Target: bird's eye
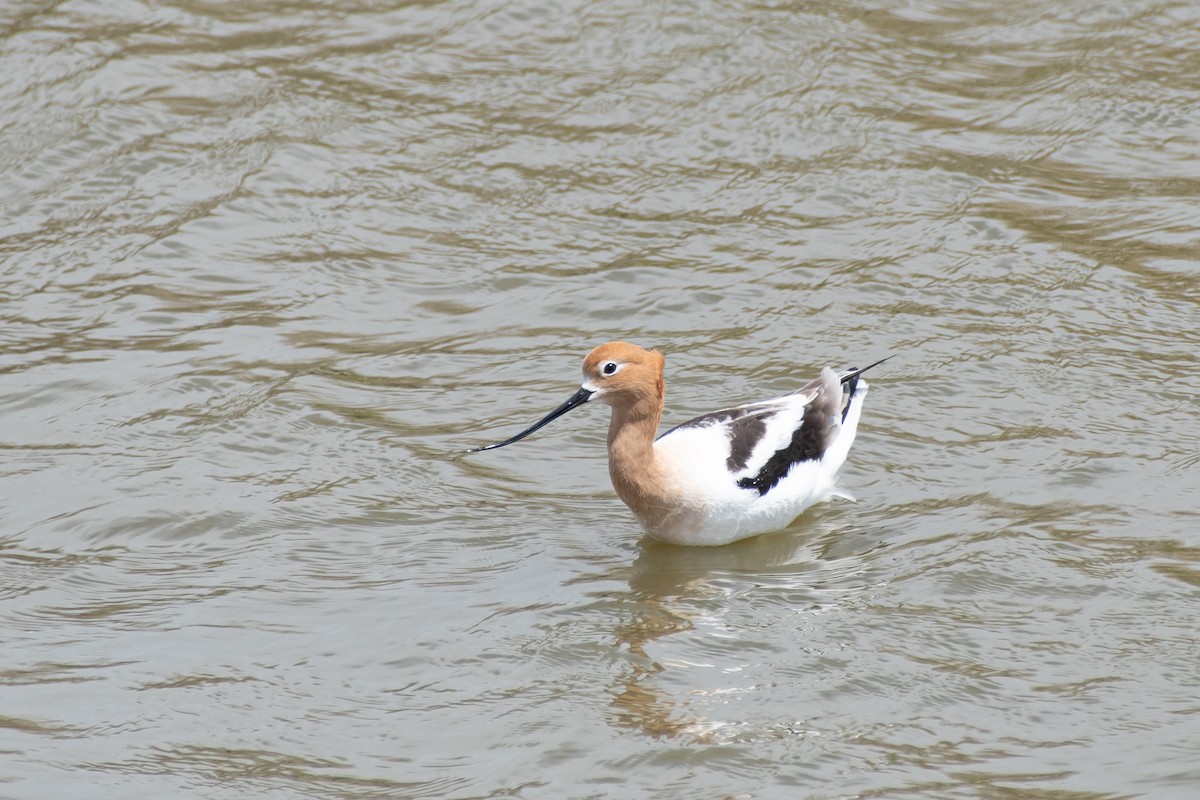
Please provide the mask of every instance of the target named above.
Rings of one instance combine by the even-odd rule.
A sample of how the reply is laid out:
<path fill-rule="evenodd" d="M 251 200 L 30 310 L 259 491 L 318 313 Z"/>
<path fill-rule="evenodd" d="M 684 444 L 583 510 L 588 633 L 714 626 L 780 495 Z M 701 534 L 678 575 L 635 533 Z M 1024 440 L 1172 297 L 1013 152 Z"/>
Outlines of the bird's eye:
<path fill-rule="evenodd" d="M 617 371 L 618 365 L 614 362 L 609 362 L 605 363 L 602 368 L 602 373 L 607 376 L 613 375 Z"/>

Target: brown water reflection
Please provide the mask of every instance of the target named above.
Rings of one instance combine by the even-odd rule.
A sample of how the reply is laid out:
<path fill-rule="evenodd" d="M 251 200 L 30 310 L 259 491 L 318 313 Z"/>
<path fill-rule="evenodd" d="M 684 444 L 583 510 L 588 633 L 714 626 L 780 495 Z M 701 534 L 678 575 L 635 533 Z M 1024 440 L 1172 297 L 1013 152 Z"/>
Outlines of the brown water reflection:
<path fill-rule="evenodd" d="M 685 737 L 687 741 L 705 744 L 735 743 L 746 735 L 739 725 L 697 714 L 692 707 L 694 699 L 720 698 L 727 691 L 723 682 L 692 684 L 683 694 L 659 684 L 662 679 L 679 678 L 678 672 L 696 669 L 704 682 L 703 670 L 715 668 L 722 674 L 741 671 L 757 645 L 752 635 L 721 618 L 731 598 L 771 594 L 799 615 L 818 614 L 882 578 L 870 575 L 865 552 L 853 552 L 855 546 L 868 549 L 879 540 L 870 532 L 841 530 L 817 533 L 823 526 L 810 519 L 804 536 L 785 535 L 762 537 L 718 550 L 670 547 L 645 539 L 631 568 L 628 596 L 637 602 L 631 619 L 614 630 L 615 646 L 628 656 L 627 672 L 614 698 L 615 724 L 632 727 L 654 737 Z M 727 640 L 731 651 L 709 654 L 705 663 L 660 663 L 655 660 L 656 640 L 683 634 L 703 641 L 715 635 Z"/>

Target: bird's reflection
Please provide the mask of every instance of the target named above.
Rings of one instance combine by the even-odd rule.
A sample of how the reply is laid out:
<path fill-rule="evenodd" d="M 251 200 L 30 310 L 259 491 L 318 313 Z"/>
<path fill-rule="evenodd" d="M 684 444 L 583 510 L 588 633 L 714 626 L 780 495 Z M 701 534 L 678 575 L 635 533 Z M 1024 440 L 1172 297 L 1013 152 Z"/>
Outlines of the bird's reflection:
<path fill-rule="evenodd" d="M 810 517 L 808 526 L 715 548 L 688 548 L 661 544 L 649 539 L 643 540 L 629 574 L 630 599 L 637 604 L 634 615 L 614 629 L 615 642 L 629 654 L 629 667 L 614 690 L 613 723 L 659 738 L 687 736 L 706 743 L 724 738 L 720 730 L 728 725 L 688 712 L 686 703 L 664 687 L 663 677 L 677 666 L 660 664 L 646 649 L 654 640 L 696 630 L 699 622 L 708 627 L 723 613 L 730 595 L 748 585 L 764 587 L 764 592 L 784 584 L 790 589 L 800 588 L 799 584 L 824 581 L 832 549 L 838 549 L 836 533 L 821 524 L 814 525 Z M 834 555 L 841 575 L 856 568 L 844 556 Z M 728 691 L 727 685 L 691 691 L 689 695 Z M 861 557 L 850 555 L 852 562 L 861 562 Z"/>

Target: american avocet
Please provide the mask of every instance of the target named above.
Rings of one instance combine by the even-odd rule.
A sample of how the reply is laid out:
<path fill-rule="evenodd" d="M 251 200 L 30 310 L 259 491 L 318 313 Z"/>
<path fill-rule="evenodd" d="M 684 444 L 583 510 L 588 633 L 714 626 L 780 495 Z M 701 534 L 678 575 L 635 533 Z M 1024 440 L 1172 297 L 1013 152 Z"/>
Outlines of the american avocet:
<path fill-rule="evenodd" d="M 720 545 L 785 527 L 812 503 L 837 495 L 834 476 L 845 460 L 855 435 L 868 384 L 858 376 L 883 361 L 839 374 L 825 366 L 820 377 L 789 394 L 777 398 L 713 412 L 684 423 L 655 438 L 664 404 L 663 354 L 623 342 L 610 342 L 594 349 L 584 358 L 582 386 L 572 397 L 537 423 L 507 440 L 477 448 L 471 452 L 495 449 L 519 441 L 572 409 L 594 399 L 612 407 L 608 437 L 609 471 L 614 487 L 651 537 L 679 545 Z"/>

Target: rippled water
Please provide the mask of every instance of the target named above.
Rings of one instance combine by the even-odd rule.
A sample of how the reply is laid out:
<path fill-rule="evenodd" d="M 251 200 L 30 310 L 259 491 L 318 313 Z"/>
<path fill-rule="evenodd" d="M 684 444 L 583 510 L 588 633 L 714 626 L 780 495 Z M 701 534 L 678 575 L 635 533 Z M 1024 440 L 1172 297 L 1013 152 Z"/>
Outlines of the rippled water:
<path fill-rule="evenodd" d="M 1200 6 L 1187 2 L 438 3 L 102 2 L 11 2 L 0 10 L 0 312 L 0 642 L 0 798 L 488 797 L 1043 798 L 1078 800 L 1200 797 L 1200 370 Z M 879 371 L 843 484 L 860 499 L 815 507 L 785 532 L 710 551 L 647 543 L 607 483 L 603 409 L 582 409 L 513 449 L 464 457 L 460 451 L 526 425 L 574 391 L 582 353 L 612 337 L 660 347 L 668 354 L 668 421 L 792 388 L 818 370 L 899 353 Z"/>

